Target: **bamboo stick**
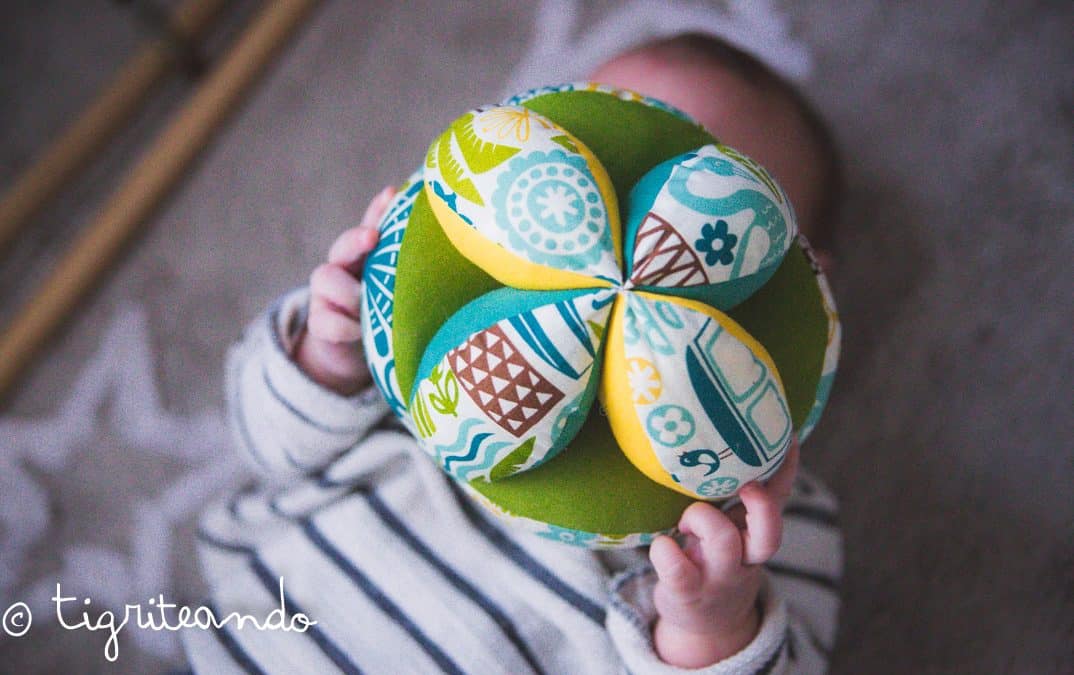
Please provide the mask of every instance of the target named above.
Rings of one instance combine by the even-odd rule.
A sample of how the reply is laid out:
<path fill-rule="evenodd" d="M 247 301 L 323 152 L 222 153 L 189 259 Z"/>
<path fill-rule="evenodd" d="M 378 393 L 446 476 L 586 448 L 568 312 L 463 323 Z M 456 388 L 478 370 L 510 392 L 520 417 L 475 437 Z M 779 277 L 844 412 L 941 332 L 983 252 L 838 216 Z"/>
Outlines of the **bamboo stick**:
<path fill-rule="evenodd" d="M 271 0 L 237 40 L 233 47 L 135 165 L 90 225 L 0 337 L 0 393 L 2 397 L 44 342 L 76 306 L 77 302 L 107 270 L 124 246 L 211 137 L 230 110 L 277 50 L 296 29 L 317 0 Z"/>
<path fill-rule="evenodd" d="M 144 102 L 153 89 L 182 57 L 174 39 L 188 40 L 196 38 L 207 30 L 224 5 L 226 0 L 187 0 L 172 15 L 169 25 L 174 36 L 170 38 L 162 36 L 141 49 L 120 71 L 116 77 L 62 134 L 50 144 L 35 163 L 22 173 L 0 201 L 0 250 L 13 239 L 21 228 L 130 118 Z"/>

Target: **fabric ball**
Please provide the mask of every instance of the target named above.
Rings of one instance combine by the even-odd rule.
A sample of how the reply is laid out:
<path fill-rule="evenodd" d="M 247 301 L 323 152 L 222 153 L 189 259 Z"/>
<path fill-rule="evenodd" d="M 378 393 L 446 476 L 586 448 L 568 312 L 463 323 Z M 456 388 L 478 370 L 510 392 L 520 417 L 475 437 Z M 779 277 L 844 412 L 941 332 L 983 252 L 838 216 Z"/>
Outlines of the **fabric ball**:
<path fill-rule="evenodd" d="M 828 395 L 838 355 L 839 325 L 828 286 L 798 230 L 788 197 L 762 166 L 717 140 L 679 110 L 633 93 L 585 83 L 539 89 L 462 115 L 434 140 L 420 169 L 402 186 L 380 224 L 380 241 L 366 262 L 362 311 L 363 343 L 373 377 L 395 412 L 444 471 L 491 509 L 549 538 L 591 547 L 638 545 L 673 527 L 692 499 L 725 500 L 749 481 L 766 479 L 778 468 L 796 431 L 803 439 L 816 423 Z"/>

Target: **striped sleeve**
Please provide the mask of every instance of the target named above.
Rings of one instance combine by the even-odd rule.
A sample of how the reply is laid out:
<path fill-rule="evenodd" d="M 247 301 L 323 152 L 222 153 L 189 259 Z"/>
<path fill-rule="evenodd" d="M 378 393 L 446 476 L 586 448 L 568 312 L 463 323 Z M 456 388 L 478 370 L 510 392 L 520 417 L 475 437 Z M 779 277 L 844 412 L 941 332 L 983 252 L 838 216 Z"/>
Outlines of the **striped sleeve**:
<path fill-rule="evenodd" d="M 729 674 L 822 673 L 826 671 L 835 635 L 839 606 L 839 583 L 842 571 L 842 538 L 836 524 L 837 502 L 825 487 L 802 470 L 784 512 L 784 533 L 781 548 L 766 566 L 766 584 L 760 603 L 762 619 L 758 634 L 751 643 L 734 656 L 702 669 L 686 670 L 671 666 L 660 660 L 653 645 L 651 627 L 657 615 L 651 600 L 657 577 L 650 566 L 646 565 L 618 574 L 613 580 L 606 625 L 629 673 L 680 673 Z"/>
<path fill-rule="evenodd" d="M 243 456 L 265 474 L 285 478 L 316 472 L 354 446 L 390 409 L 374 386 L 352 396 L 343 396 L 315 382 L 304 373 L 291 358 L 294 341 L 304 326 L 308 301 L 308 289 L 300 288 L 286 294 L 247 328 L 242 339 L 228 352 L 226 384 L 230 424 L 236 445 Z"/>
<path fill-rule="evenodd" d="M 843 569 L 843 540 L 837 524 L 838 506 L 836 499 L 825 486 L 805 470 L 800 470 L 794 489 L 784 510 L 784 532 L 780 549 L 767 565 L 770 589 L 786 604 L 788 619 L 788 648 L 794 667 L 791 672 L 816 673 L 825 672 L 834 645 L 840 604 L 840 585 Z"/>
<path fill-rule="evenodd" d="M 300 482 L 277 489 L 244 491 L 237 499 L 215 505 L 202 521 L 197 537 L 216 617 L 232 612 L 260 617 L 283 604 L 316 620 L 318 625 L 301 634 L 276 631 L 186 630 L 182 639 L 197 672 L 216 673 L 228 666 L 261 673 L 348 673 L 427 672 L 507 674 L 576 672 L 615 673 L 619 662 L 604 630 L 603 597 L 591 598 L 591 580 L 568 579 L 561 576 L 584 551 L 563 547 L 568 560 L 552 561 L 518 543 L 449 483 L 410 440 L 408 454 L 390 453 L 389 447 L 400 448 L 406 437 L 394 432 L 377 432 L 361 442 L 364 453 L 372 443 L 385 446 L 380 455 L 385 462 L 404 466 L 420 458 L 435 475 L 436 481 L 421 481 L 422 473 L 409 467 L 356 482 L 339 462 L 330 466 L 321 480 Z M 278 590 L 279 577 L 286 579 L 285 591 Z M 558 543 L 539 540 L 550 549 Z"/>

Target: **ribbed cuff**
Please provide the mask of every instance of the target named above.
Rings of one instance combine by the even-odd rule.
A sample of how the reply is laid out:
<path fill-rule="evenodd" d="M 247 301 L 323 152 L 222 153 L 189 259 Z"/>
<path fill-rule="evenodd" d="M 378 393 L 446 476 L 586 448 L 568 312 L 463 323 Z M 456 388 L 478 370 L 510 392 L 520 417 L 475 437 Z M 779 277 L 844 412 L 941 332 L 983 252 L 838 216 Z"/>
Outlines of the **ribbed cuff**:
<path fill-rule="evenodd" d="M 269 348 L 264 361 L 266 385 L 280 395 L 281 399 L 292 405 L 300 416 L 312 422 L 315 426 L 362 435 L 390 410 L 374 384 L 350 396 L 344 396 L 310 378 L 293 359 L 294 348 L 304 328 L 308 311 L 309 293 L 307 288 L 301 287 L 285 294 L 271 307 L 267 315 L 267 330 L 269 337 Z M 355 349 L 362 349 L 359 342 Z"/>
<path fill-rule="evenodd" d="M 780 672 L 787 663 L 788 619 L 785 607 L 767 589 L 762 591 L 761 601 L 762 615 L 758 634 L 747 646 L 733 656 L 699 669 L 682 668 L 665 663 L 656 653 L 652 636 L 652 626 L 657 616 L 652 597 L 657 578 L 650 564 L 618 574 L 611 582 L 609 610 L 607 614 L 606 627 L 628 671 L 637 675 L 643 673 L 686 673 L 736 675 L 756 673 L 763 674 Z"/>
<path fill-rule="evenodd" d="M 305 323 L 309 291 L 300 288 L 285 295 L 251 325 L 243 339 L 228 355 L 228 387 L 232 425 L 240 446 L 257 466 L 271 476 L 285 477 L 313 473 L 351 448 L 391 411 L 374 385 L 352 396 L 344 396 L 314 381 L 291 358 L 293 347 Z"/>

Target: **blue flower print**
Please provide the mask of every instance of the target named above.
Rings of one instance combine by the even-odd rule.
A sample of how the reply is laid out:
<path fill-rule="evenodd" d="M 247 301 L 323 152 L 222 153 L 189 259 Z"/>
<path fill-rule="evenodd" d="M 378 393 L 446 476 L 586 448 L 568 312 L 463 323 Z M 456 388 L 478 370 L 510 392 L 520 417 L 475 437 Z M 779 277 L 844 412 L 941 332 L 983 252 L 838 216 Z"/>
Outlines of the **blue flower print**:
<path fill-rule="evenodd" d="M 739 485 L 739 481 L 733 477 L 718 477 L 707 480 L 698 486 L 697 491 L 700 495 L 710 498 L 718 498 L 731 496 L 735 491 Z"/>
<path fill-rule="evenodd" d="M 696 426 L 692 415 L 684 408 L 677 405 L 669 404 L 660 406 L 650 412 L 647 421 L 647 430 L 650 437 L 665 446 L 676 447 L 686 442 L 694 435 Z"/>
<path fill-rule="evenodd" d="M 698 252 L 705 254 L 706 264 L 712 265 L 718 262 L 723 265 L 729 265 L 734 261 L 733 249 L 738 240 L 737 235 L 728 233 L 728 223 L 721 219 L 714 224 L 706 224 L 702 226 L 701 238 L 695 241 L 695 247 Z M 717 248 L 716 241 L 720 242 Z"/>

